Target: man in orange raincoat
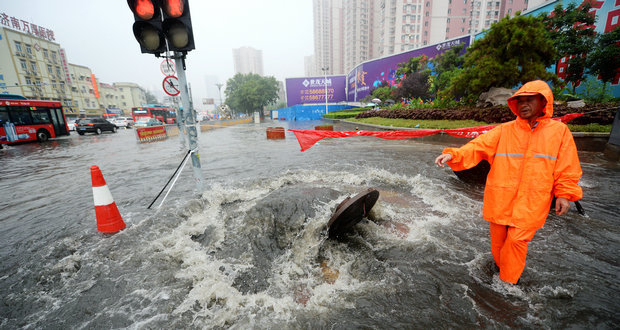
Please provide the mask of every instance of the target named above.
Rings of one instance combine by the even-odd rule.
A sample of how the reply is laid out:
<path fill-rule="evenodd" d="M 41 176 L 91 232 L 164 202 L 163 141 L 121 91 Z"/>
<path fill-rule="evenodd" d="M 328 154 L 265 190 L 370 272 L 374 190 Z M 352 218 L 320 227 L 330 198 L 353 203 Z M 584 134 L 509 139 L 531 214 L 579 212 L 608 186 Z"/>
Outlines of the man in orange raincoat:
<path fill-rule="evenodd" d="M 577 185 L 582 173 L 575 144 L 571 132 L 565 124 L 551 119 L 553 112 L 553 94 L 546 82 L 538 80 L 525 83 L 508 101 L 508 107 L 518 116 L 516 120 L 502 124 L 471 141 L 461 148 L 446 148 L 441 155 L 436 158 L 435 163 L 442 168 L 446 163 L 455 171 L 472 168 L 485 158 L 491 165 L 486 184 L 483 202 L 483 218 L 490 222 L 491 249 L 494 260 L 500 271 L 500 279 L 516 285 L 524 269 L 528 244 L 537 230 L 544 225 L 554 196 L 556 197 L 555 210 L 557 215 L 564 215 L 570 208 L 569 201 L 576 201 L 582 198 L 582 189 Z"/>

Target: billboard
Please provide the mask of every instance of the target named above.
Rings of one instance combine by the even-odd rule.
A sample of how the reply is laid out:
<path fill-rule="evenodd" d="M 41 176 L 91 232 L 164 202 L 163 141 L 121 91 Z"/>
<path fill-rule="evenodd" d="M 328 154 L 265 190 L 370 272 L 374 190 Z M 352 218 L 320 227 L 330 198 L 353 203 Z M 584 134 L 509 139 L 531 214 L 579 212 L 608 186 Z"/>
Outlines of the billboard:
<path fill-rule="evenodd" d="M 334 103 L 346 101 L 346 76 L 342 75 L 336 75 L 338 76 L 316 77 L 286 78 L 286 90 L 287 106 L 292 106 L 298 104 L 325 103 L 325 81 L 327 85 L 327 102 Z"/>
<path fill-rule="evenodd" d="M 429 58 L 433 58 L 449 49 L 459 46 L 464 46 L 463 51 L 469 46 L 470 40 L 470 35 L 453 39 L 421 48 L 365 62 L 354 68 L 347 76 L 348 89 L 347 98 L 347 102 L 358 102 L 370 94 L 371 90 L 380 86 L 383 81 L 387 81 L 391 87 L 396 84 L 396 71 L 400 63 L 406 62 L 411 58 L 425 55 Z"/>

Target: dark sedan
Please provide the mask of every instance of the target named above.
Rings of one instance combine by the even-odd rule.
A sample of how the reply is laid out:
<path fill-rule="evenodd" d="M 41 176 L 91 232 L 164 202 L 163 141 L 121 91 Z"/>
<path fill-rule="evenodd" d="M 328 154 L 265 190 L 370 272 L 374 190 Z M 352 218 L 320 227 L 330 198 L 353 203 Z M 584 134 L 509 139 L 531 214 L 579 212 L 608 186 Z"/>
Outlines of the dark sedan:
<path fill-rule="evenodd" d="M 86 133 L 91 133 L 100 134 L 104 131 L 110 131 L 116 134 L 117 130 L 117 126 L 113 124 L 106 120 L 102 118 L 94 118 L 90 119 L 81 119 L 77 124 L 76 130 L 80 136 Z"/>

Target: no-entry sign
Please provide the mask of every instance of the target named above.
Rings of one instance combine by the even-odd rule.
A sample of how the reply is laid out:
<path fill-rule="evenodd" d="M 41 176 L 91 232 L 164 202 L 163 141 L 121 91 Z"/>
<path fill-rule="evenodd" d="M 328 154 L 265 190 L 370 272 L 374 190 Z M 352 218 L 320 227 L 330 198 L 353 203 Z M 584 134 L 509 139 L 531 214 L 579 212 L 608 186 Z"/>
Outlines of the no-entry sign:
<path fill-rule="evenodd" d="M 174 76 L 168 76 L 164 78 L 163 83 L 163 88 L 165 93 L 171 96 L 176 96 L 180 94 L 180 90 L 179 85 L 178 78 Z"/>

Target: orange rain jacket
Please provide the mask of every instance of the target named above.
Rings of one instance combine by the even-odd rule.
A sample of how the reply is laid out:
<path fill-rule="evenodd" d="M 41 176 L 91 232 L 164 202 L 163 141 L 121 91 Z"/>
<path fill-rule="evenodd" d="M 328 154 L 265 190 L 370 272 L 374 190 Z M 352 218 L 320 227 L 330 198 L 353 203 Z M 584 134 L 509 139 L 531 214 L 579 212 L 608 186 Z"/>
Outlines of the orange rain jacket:
<path fill-rule="evenodd" d="M 455 171 L 472 168 L 485 158 L 491 165 L 484 193 L 483 216 L 489 222 L 526 229 L 537 229 L 543 226 L 550 209 L 553 195 L 573 201 L 581 199 L 583 190 L 577 184 L 582 174 L 575 144 L 571 132 L 564 123 L 550 119 L 553 114 L 553 95 L 548 85 L 542 80 L 525 83 L 508 101 L 509 108 L 518 116 L 516 120 L 502 124 L 471 141 L 461 148 L 446 148 L 442 153 L 450 153 L 453 159 L 446 163 Z M 542 115 L 537 119 L 538 123 L 532 130 L 528 120 L 519 118 L 515 96 L 542 94 L 547 102 Z"/>

